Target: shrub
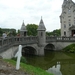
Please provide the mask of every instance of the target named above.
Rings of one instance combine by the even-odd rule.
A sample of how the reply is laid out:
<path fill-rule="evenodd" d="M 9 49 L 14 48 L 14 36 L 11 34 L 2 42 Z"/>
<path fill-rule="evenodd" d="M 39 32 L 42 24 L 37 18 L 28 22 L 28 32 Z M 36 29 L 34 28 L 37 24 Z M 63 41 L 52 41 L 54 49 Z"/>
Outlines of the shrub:
<path fill-rule="evenodd" d="M 68 52 L 75 53 L 75 44 L 70 44 L 72 45 L 69 45 L 63 49 L 63 51 Z"/>
<path fill-rule="evenodd" d="M 26 58 L 22 56 L 21 59 L 22 64 L 23 63 L 27 63 L 27 62 Z M 17 61 L 17 58 L 13 57 L 12 60 Z"/>

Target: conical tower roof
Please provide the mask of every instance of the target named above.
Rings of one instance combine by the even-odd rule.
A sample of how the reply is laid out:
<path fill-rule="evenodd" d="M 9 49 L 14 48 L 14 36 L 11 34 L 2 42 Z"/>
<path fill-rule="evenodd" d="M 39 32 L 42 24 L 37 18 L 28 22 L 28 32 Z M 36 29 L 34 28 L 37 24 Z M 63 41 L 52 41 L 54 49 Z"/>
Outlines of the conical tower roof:
<path fill-rule="evenodd" d="M 41 19 L 37 30 L 46 30 L 44 23 L 42 19 L 42 16 Z"/>
<path fill-rule="evenodd" d="M 21 30 L 19 31 L 27 31 L 26 28 L 25 23 L 24 25 L 24 20 L 21 27 Z"/>

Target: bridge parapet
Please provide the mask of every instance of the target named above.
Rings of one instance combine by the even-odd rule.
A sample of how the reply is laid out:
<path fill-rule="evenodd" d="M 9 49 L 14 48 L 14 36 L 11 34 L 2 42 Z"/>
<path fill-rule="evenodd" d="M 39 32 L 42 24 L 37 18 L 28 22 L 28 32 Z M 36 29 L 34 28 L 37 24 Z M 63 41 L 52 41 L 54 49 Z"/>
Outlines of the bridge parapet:
<path fill-rule="evenodd" d="M 0 52 L 2 52 L 11 47 L 14 43 L 14 39 L 9 37 L 4 39 L 2 38 L 0 38 Z"/>
<path fill-rule="evenodd" d="M 15 45 L 19 44 L 17 45 L 22 44 L 31 44 L 38 43 L 37 38 L 36 36 L 29 36 L 25 37 L 14 37 L 15 43 Z"/>
<path fill-rule="evenodd" d="M 64 42 L 75 42 L 75 37 L 57 37 L 57 41 Z"/>
<path fill-rule="evenodd" d="M 48 37 L 50 36 L 46 37 L 46 42 L 75 42 L 75 37 Z"/>
<path fill-rule="evenodd" d="M 13 46 L 16 46 L 21 44 L 22 45 L 34 44 L 38 44 L 39 40 L 38 42 L 38 37 L 36 36 L 32 36 L 22 37 L 18 36 L 16 37 L 8 37 L 4 39 L 2 38 L 0 38 L 0 52 L 2 52 Z M 46 39 L 47 44 L 48 43 L 53 42 L 75 42 L 75 37 L 51 37 L 47 36 Z"/>
<path fill-rule="evenodd" d="M 8 37 L 4 39 L 2 38 L 0 38 L 0 52 L 2 52 L 6 50 L 12 46 L 15 45 L 13 46 L 18 45 L 22 44 L 21 45 L 25 44 L 23 45 L 28 44 L 33 44 L 38 43 L 38 41 L 36 35 L 35 37 L 33 36 L 28 37 L 30 36 L 26 37 Z"/>
<path fill-rule="evenodd" d="M 55 37 L 51 37 L 47 36 L 46 38 L 46 42 L 54 42 L 58 39 Z"/>

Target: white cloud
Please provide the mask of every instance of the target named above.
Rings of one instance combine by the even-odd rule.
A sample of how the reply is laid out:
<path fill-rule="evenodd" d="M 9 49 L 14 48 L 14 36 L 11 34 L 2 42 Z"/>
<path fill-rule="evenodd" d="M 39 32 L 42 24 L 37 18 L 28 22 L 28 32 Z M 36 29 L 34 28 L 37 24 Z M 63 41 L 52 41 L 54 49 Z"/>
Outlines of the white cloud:
<path fill-rule="evenodd" d="M 59 18 L 61 11 L 61 7 L 63 0 L 0 0 L 0 27 L 5 28 L 3 27 L 9 28 L 13 28 L 20 29 L 21 26 L 24 19 L 25 24 L 31 23 L 38 24 L 39 24 L 39 22 L 42 15 L 47 31 L 51 31 L 55 29 L 59 29 L 60 27 L 60 22 Z"/>

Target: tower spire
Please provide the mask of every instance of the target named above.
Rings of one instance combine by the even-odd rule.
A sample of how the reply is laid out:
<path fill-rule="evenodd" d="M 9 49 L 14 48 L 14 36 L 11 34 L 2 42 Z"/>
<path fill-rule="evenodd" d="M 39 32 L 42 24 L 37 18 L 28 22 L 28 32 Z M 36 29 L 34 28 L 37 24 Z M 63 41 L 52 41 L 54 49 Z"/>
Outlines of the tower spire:
<path fill-rule="evenodd" d="M 36 30 L 46 30 L 44 23 L 42 19 L 42 15 L 41 18 L 38 29 Z"/>
<path fill-rule="evenodd" d="M 26 36 L 27 35 L 27 31 L 26 27 L 24 23 L 24 19 L 20 30 L 20 35 L 22 36 Z"/>
<path fill-rule="evenodd" d="M 41 18 L 42 20 L 42 15 Z"/>
<path fill-rule="evenodd" d="M 24 19 L 23 22 L 24 24 Z"/>

